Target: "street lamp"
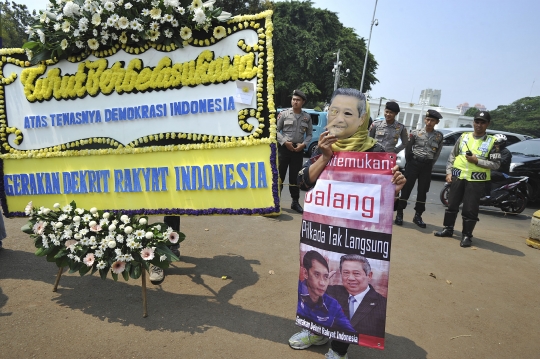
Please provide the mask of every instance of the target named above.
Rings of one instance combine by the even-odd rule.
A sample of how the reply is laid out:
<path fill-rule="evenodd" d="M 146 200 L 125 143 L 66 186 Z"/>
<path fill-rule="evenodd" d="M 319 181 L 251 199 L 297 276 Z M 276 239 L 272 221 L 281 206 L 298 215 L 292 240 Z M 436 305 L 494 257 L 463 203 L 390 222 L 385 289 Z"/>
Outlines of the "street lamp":
<path fill-rule="evenodd" d="M 365 76 L 367 62 L 368 60 L 368 56 L 370 43 L 373 26 L 378 26 L 378 19 L 375 19 L 375 14 L 378 0 L 376 0 L 373 16 L 371 24 L 370 31 L 366 52 L 363 69 L 361 82 L 360 87 L 360 92 L 362 92 L 363 88 L 363 84 Z"/>
<path fill-rule="evenodd" d="M 334 64 L 332 71 L 334 74 L 334 91 L 336 90 L 339 84 L 340 76 L 347 77 L 351 70 L 347 69 L 346 68 L 345 74 L 342 74 L 341 71 L 342 61 L 339 60 L 340 49 L 338 52 L 333 54 L 337 56 L 336 62 Z"/>

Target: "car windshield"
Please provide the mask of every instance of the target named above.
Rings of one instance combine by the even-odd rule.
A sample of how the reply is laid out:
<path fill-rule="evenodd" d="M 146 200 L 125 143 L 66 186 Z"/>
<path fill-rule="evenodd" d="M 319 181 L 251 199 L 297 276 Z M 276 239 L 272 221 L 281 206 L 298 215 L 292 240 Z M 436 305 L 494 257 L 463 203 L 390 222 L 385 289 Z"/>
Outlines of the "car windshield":
<path fill-rule="evenodd" d="M 532 140 L 525 140 L 527 141 L 522 141 L 509 146 L 507 148 L 512 154 L 517 155 L 522 155 L 532 157 L 540 157 L 540 141 Z"/>
<path fill-rule="evenodd" d="M 446 134 L 451 132 L 450 130 L 442 129 L 436 129 L 439 131 L 444 135 L 446 135 Z"/>

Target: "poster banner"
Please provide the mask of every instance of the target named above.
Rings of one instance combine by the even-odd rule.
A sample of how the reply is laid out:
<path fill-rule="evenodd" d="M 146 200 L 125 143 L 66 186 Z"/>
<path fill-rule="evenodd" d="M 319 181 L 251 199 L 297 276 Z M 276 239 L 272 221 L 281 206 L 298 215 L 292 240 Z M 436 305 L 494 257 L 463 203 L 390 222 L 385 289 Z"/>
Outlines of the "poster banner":
<path fill-rule="evenodd" d="M 253 15 L 238 15 L 212 29 L 191 30 L 184 28 L 183 43 L 166 45 L 147 39 L 132 47 L 119 39 L 97 49 L 60 59 L 53 58 L 31 66 L 24 49 L 0 49 L 0 165 L 0 198 L 6 216 L 24 216 L 24 209 L 29 200 L 37 207 L 74 201 L 81 205 L 108 210 L 123 210 L 131 214 L 262 214 L 279 213 L 276 158 L 277 154 L 273 74 L 272 10 Z"/>
<path fill-rule="evenodd" d="M 395 154 L 387 153 L 347 152 L 337 152 L 319 177 L 314 188 L 306 193 L 300 236 L 300 267 L 296 324 L 317 334 L 348 343 L 383 349 L 385 329 L 395 185 L 391 184 L 392 174 L 391 170 L 395 164 Z"/>

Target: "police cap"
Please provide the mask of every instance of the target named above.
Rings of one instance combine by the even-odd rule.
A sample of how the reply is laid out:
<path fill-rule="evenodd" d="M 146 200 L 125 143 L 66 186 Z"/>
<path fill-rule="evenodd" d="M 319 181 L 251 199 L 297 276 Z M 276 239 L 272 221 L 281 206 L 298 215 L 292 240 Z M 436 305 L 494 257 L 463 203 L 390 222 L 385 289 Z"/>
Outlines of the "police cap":
<path fill-rule="evenodd" d="M 390 101 L 386 103 L 386 107 L 385 108 L 395 113 L 399 113 L 400 112 L 400 108 L 398 104 L 397 103 L 393 101 Z"/>
<path fill-rule="evenodd" d="M 488 122 L 492 121 L 491 120 L 491 117 L 489 113 L 490 112 L 484 111 L 480 111 L 476 113 L 474 117 L 474 120 L 479 119 L 484 120 Z"/>
<path fill-rule="evenodd" d="M 301 98 L 305 101 L 307 101 L 307 97 L 306 96 L 302 91 L 298 90 L 294 90 L 292 95 L 295 96 L 297 96 Z"/>
<path fill-rule="evenodd" d="M 439 120 L 443 118 L 441 114 L 437 111 L 432 109 L 429 109 L 426 114 L 426 117 L 431 118 L 437 119 Z"/>

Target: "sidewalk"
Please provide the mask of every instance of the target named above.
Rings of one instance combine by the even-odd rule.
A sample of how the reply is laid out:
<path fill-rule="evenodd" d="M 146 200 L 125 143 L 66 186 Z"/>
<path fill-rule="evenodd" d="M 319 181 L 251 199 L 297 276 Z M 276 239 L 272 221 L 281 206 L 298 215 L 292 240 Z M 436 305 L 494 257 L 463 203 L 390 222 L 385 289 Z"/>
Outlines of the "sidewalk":
<path fill-rule="evenodd" d="M 288 347 L 287 340 L 298 329 L 294 324 L 298 269 L 298 245 L 301 216 L 290 209 L 290 198 L 284 193 L 282 214 L 274 218 L 251 216 L 182 217 L 181 229 L 188 237 L 181 247 L 181 261 L 168 271 L 163 285 L 155 286 L 148 283 L 148 318 L 142 318 L 141 280 L 114 283 L 110 278 L 103 282 L 97 275 L 80 277 L 76 274 L 63 274 L 57 293 L 52 293 L 57 267 L 34 255 L 33 243 L 20 229 L 25 219 L 5 219 L 8 235 L 0 256 L 0 358 L 107 358 L 118 357 L 141 358 L 324 358 L 328 345 L 297 352 Z M 536 337 L 540 315 L 539 251 L 524 245 L 530 221 L 526 216 L 504 217 L 502 213 L 483 213 L 475 234 L 473 249 L 459 248 L 460 232 L 453 238 L 436 238 L 431 233 L 440 227 L 442 212 L 431 212 L 424 213 L 427 229 L 417 228 L 407 217 L 404 227 L 394 227 L 386 333 L 386 349 L 382 351 L 360 347 L 351 348 L 348 358 L 537 358 L 540 346 Z"/>

